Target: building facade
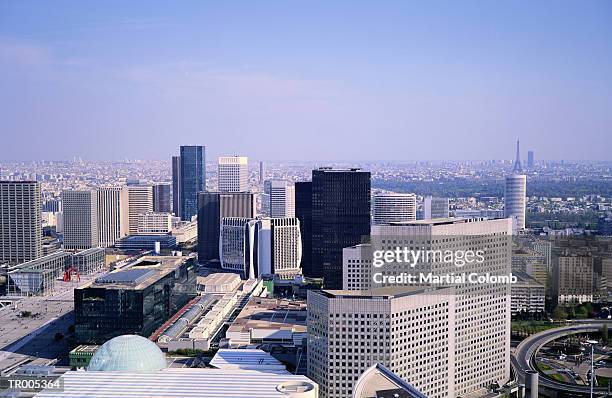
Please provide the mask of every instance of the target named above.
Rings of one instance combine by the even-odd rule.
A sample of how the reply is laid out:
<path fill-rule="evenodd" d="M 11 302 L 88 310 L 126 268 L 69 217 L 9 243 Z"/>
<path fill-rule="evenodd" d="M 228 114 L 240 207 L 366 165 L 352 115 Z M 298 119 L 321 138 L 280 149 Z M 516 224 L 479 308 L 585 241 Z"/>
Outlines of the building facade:
<path fill-rule="evenodd" d="M 132 185 L 126 187 L 128 195 L 128 221 L 129 225 L 128 230 L 128 235 L 138 235 L 139 221 L 142 214 L 153 212 L 153 188 L 148 185 Z"/>
<path fill-rule="evenodd" d="M 440 218 L 445 218 L 449 217 L 449 199 L 447 198 L 435 197 L 429 196 L 425 197 L 423 205 L 424 217 L 425 220 L 428 220 Z"/>
<path fill-rule="evenodd" d="M 152 186 L 153 192 L 153 211 L 160 213 L 172 213 L 171 198 L 171 192 L 172 184 L 156 184 Z"/>
<path fill-rule="evenodd" d="M 218 157 L 218 190 L 221 192 L 244 192 L 248 191 L 248 158 L 240 156 L 230 156 L 226 157 Z"/>
<path fill-rule="evenodd" d="M 505 216 L 513 220 L 513 232 L 516 233 L 522 232 L 525 228 L 526 204 L 526 176 L 523 172 L 520 157 L 519 141 L 517 140 L 516 157 L 512 173 L 505 178 L 504 205 Z"/>
<path fill-rule="evenodd" d="M 394 193 L 392 194 L 379 194 L 373 196 L 373 222 L 376 224 L 395 222 L 416 221 L 416 196 L 413 194 L 404 194 Z"/>
<path fill-rule="evenodd" d="M 264 192 L 267 196 L 268 202 L 268 213 L 271 218 L 283 218 L 288 217 L 290 218 L 295 217 L 295 187 L 291 182 L 284 180 L 267 180 L 264 185 Z"/>
<path fill-rule="evenodd" d="M 92 190 L 84 191 L 66 190 L 62 192 L 63 211 L 63 240 L 64 248 L 70 250 L 83 250 L 99 246 L 98 199 L 97 191 Z"/>
<path fill-rule="evenodd" d="M 206 169 L 205 146 L 180 146 L 180 166 L 178 171 L 180 193 L 179 191 L 180 210 L 179 211 L 181 219 L 185 221 L 190 221 L 193 216 L 197 215 L 198 205 L 197 206 L 198 193 L 206 190 Z"/>

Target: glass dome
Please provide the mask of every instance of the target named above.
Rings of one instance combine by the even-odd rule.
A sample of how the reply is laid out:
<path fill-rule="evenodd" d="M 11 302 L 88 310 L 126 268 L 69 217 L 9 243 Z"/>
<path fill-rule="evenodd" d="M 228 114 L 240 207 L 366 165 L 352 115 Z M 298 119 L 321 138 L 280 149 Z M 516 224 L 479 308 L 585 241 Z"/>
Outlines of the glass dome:
<path fill-rule="evenodd" d="M 155 343 L 143 337 L 136 335 L 121 335 L 110 340 L 100 346 L 93 356 L 88 367 L 88 371 L 121 371 L 145 373 L 152 372 L 165 368 L 167 366 L 166 359 L 164 354 Z"/>

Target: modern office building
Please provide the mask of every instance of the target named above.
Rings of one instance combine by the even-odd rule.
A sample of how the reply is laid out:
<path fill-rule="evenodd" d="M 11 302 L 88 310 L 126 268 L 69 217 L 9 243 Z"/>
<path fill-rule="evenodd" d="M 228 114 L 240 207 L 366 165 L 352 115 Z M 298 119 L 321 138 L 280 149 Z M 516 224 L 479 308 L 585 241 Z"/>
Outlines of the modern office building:
<path fill-rule="evenodd" d="M 64 209 L 63 214 L 63 223 L 64 228 L 63 239 L 64 248 L 68 250 L 82 250 L 100 246 L 99 235 L 98 210 L 98 193 L 94 190 L 79 191 L 73 190 L 64 190 L 61 195 Z"/>
<path fill-rule="evenodd" d="M 178 196 L 180 206 L 179 211 L 181 219 L 185 221 L 190 221 L 193 216 L 197 215 L 198 207 L 197 203 L 198 199 L 198 193 L 206 190 L 206 167 L 205 146 L 180 146 L 180 164 L 177 171 L 179 193 Z"/>
<path fill-rule="evenodd" d="M 544 313 L 545 309 L 545 293 L 546 287 L 525 273 L 519 272 L 512 272 L 517 278 L 517 282 L 511 285 L 511 314 L 514 315 L 520 313 Z"/>
<path fill-rule="evenodd" d="M 45 200 L 42 207 L 42 211 L 45 212 L 53 213 L 57 213 L 62 211 L 62 206 L 61 199 L 59 198 L 52 198 L 54 199 L 49 199 Z"/>
<path fill-rule="evenodd" d="M 148 212 L 139 214 L 137 235 L 168 235 L 172 230 L 172 216 L 170 213 Z"/>
<path fill-rule="evenodd" d="M 16 264 L 34 260 L 40 257 L 42 253 L 41 189 L 39 183 L 34 181 L 0 181 L 0 263 Z"/>
<path fill-rule="evenodd" d="M 428 220 L 440 218 L 445 218 L 449 217 L 449 199 L 447 198 L 427 196 L 424 200 L 423 206 L 424 214 L 424 219 Z"/>
<path fill-rule="evenodd" d="M 266 179 L 266 162 L 264 161 L 260 161 L 259 164 L 259 183 L 262 184 L 263 184 Z"/>
<path fill-rule="evenodd" d="M 99 247 L 110 247 L 114 245 L 116 241 L 127 235 L 129 226 L 128 201 L 128 193 L 126 188 L 116 187 L 105 187 L 97 189 L 97 209 L 98 231 Z"/>
<path fill-rule="evenodd" d="M 91 248 L 76 253 L 72 255 L 72 266 L 77 270 L 79 274 L 85 275 L 93 273 L 99 271 L 105 267 L 105 250 L 102 248 Z"/>
<path fill-rule="evenodd" d="M 529 170 L 532 170 L 534 167 L 535 166 L 535 162 L 534 151 L 528 151 L 528 157 L 527 166 Z"/>
<path fill-rule="evenodd" d="M 59 251 L 18 265 L 11 268 L 7 275 L 7 294 L 10 296 L 34 296 L 45 295 L 53 292 L 55 285 L 55 281 L 62 276 L 67 269 L 71 266 L 71 256 L 69 252 Z"/>
<path fill-rule="evenodd" d="M 254 194 L 249 192 L 236 192 L 232 193 L 210 192 L 200 192 L 198 196 L 198 212 L 197 216 L 198 232 L 198 259 L 200 263 L 207 261 L 219 259 L 219 241 L 221 221 L 223 218 L 234 217 L 252 219 L 255 217 L 256 206 Z"/>
<path fill-rule="evenodd" d="M 148 185 L 131 185 L 126 187 L 128 195 L 128 221 L 129 225 L 128 230 L 128 235 L 137 235 L 138 233 L 139 221 L 142 214 L 153 212 L 153 188 Z"/>
<path fill-rule="evenodd" d="M 221 264 L 221 268 L 241 272 L 245 272 L 246 260 L 248 253 L 247 245 L 248 237 L 247 235 L 248 231 L 247 226 L 251 218 L 227 217 L 221 219 L 220 229 L 219 252 L 219 257 Z"/>
<path fill-rule="evenodd" d="M 148 337 L 160 326 L 196 295 L 196 276 L 191 263 L 184 257 L 144 256 L 134 263 L 115 271 L 111 272 L 75 289 L 75 333 L 78 342 L 84 344 L 100 344 L 114 337 L 125 334 L 136 334 Z"/>
<path fill-rule="evenodd" d="M 593 283 L 594 263 L 594 258 L 590 256 L 580 255 L 563 250 L 553 253 L 552 261 L 553 285 L 553 296 L 558 304 L 566 305 L 571 304 L 578 304 L 586 302 L 592 302 L 594 289 Z"/>
<path fill-rule="evenodd" d="M 295 190 L 295 217 L 299 220 L 300 232 L 302 239 L 302 257 L 301 266 L 303 274 L 308 276 L 313 275 L 312 266 L 312 182 L 297 182 L 294 184 Z"/>
<path fill-rule="evenodd" d="M 172 213 L 171 198 L 171 184 L 162 183 L 164 184 L 156 184 L 152 186 L 153 192 L 153 211 L 160 213 Z"/>
<path fill-rule="evenodd" d="M 312 190 L 311 205 L 312 211 L 310 236 L 302 235 L 304 240 L 310 240 L 312 254 L 309 272 L 311 277 L 324 277 L 324 287 L 340 289 L 342 285 L 342 252 L 343 248 L 368 241 L 370 232 L 370 215 L 371 205 L 370 182 L 370 173 L 356 169 L 344 169 L 320 168 L 312 171 Z M 303 214 L 301 210 L 297 213 Z"/>
<path fill-rule="evenodd" d="M 248 157 L 239 156 L 218 157 L 218 190 L 221 192 L 247 192 L 249 187 L 248 172 Z"/>
<path fill-rule="evenodd" d="M 376 224 L 395 222 L 416 221 L 416 196 L 413 194 L 389 193 L 391 194 L 379 194 L 373 196 L 373 222 Z"/>
<path fill-rule="evenodd" d="M 481 276 L 509 277 L 511 270 L 511 247 L 512 227 L 510 219 L 485 220 L 448 218 L 444 219 L 422 220 L 408 223 L 372 226 L 372 250 L 394 250 L 398 247 L 433 254 L 428 261 L 418 261 L 414 264 L 403 262 L 386 262 L 384 267 L 374 269 L 383 276 L 397 276 L 403 273 L 421 275 L 475 274 Z M 495 383 L 502 385 L 510 378 L 510 283 L 468 283 L 453 284 L 456 295 L 454 334 L 454 355 L 455 361 L 453 381 L 455 394 L 463 396 L 481 393 Z M 469 251 L 481 251 L 482 261 L 456 262 L 456 255 L 464 255 Z M 359 289 L 391 285 L 378 277 L 376 284 L 373 277 L 362 281 L 368 281 L 371 285 L 363 286 Z M 447 261 L 436 260 L 435 253 L 450 251 L 453 258 Z M 361 280 L 356 278 L 352 283 L 359 284 Z"/>
<path fill-rule="evenodd" d="M 513 220 L 513 232 L 516 233 L 522 232 L 525 228 L 526 202 L 526 176 L 523 172 L 521 164 L 520 156 L 519 141 L 517 141 L 516 156 L 513 170 L 511 174 L 506 176 L 505 183 L 504 198 L 505 202 L 504 204 L 505 216 Z"/>
<path fill-rule="evenodd" d="M 269 216 L 272 218 L 276 218 L 295 217 L 295 187 L 293 183 L 285 180 L 267 180 L 264 185 L 264 192 L 269 202 L 267 207 Z"/>
<path fill-rule="evenodd" d="M 173 156 L 172 159 L 172 211 L 175 216 L 181 217 L 181 197 L 180 199 L 181 188 L 180 184 L 181 180 L 180 170 L 181 164 L 181 156 Z"/>
<path fill-rule="evenodd" d="M 372 285 L 373 259 L 373 250 L 371 244 L 360 244 L 349 247 L 343 249 L 343 290 L 355 290 L 370 289 Z"/>
<path fill-rule="evenodd" d="M 452 288 L 434 290 L 427 288 L 386 287 L 365 291 L 330 290 L 308 291 L 308 354 L 307 375 L 319 385 L 321 398 L 350 398 L 361 374 L 376 364 L 380 363 L 430 398 L 456 396 L 455 368 L 463 359 L 455 356 L 455 303 L 456 297 Z"/>

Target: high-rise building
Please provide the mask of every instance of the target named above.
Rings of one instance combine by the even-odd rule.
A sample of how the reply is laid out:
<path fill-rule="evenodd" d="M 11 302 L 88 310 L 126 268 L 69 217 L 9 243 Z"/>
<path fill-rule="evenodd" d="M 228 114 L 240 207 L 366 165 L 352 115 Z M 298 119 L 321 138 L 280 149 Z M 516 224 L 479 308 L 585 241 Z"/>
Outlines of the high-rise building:
<path fill-rule="evenodd" d="M 526 202 L 526 175 L 523 173 L 521 163 L 520 156 L 519 141 L 517 141 L 516 153 L 516 157 L 513 170 L 511 174 L 507 176 L 506 175 L 504 196 L 505 204 L 504 203 L 505 216 L 513 220 L 513 232 L 516 233 L 523 231 L 525 228 Z"/>
<path fill-rule="evenodd" d="M 148 212 L 139 214 L 138 223 L 137 235 L 164 235 L 169 234 L 172 230 L 172 215 L 169 213 Z"/>
<path fill-rule="evenodd" d="M 302 262 L 301 260 L 303 274 L 308 276 L 313 274 L 311 267 L 312 260 L 312 182 L 297 182 L 294 184 L 295 194 L 295 217 L 299 220 L 300 232 L 302 239 Z"/>
<path fill-rule="evenodd" d="M 226 157 L 219 157 L 218 162 L 218 176 L 219 192 L 244 192 L 248 191 L 248 158 L 240 156 L 230 156 Z"/>
<path fill-rule="evenodd" d="M 181 156 L 173 156 L 172 159 L 172 211 L 176 217 L 181 217 L 181 201 L 180 197 L 181 191 L 181 185 L 180 187 L 181 179 L 180 171 L 181 163 Z"/>
<path fill-rule="evenodd" d="M 61 193 L 63 205 L 63 212 L 64 248 L 70 250 L 83 250 L 99 246 L 98 203 L 98 193 L 94 190 L 86 190 L 82 191 L 72 190 L 65 190 Z"/>
<path fill-rule="evenodd" d="M 128 218 L 129 226 L 128 231 L 129 235 L 137 235 L 138 231 L 139 219 L 142 214 L 154 211 L 153 210 L 153 190 L 151 186 L 145 185 L 134 185 L 126 187 L 128 194 Z"/>
<path fill-rule="evenodd" d="M 293 183 L 285 180 L 267 180 L 264 185 L 264 192 L 267 196 L 266 197 L 269 201 L 267 208 L 270 217 L 274 218 L 295 217 L 295 187 Z"/>
<path fill-rule="evenodd" d="M 535 162 L 534 151 L 528 151 L 528 158 L 527 165 L 528 169 L 532 170 L 534 168 L 535 164 Z"/>
<path fill-rule="evenodd" d="M 115 242 L 127 235 L 129 227 L 127 193 L 126 188 L 116 187 L 104 187 L 97 189 L 97 211 L 98 233 L 98 243 L 100 247 L 109 247 L 114 246 Z"/>
<path fill-rule="evenodd" d="M 266 162 L 264 161 L 260 161 L 259 164 L 259 180 L 260 184 L 263 184 L 266 179 Z"/>
<path fill-rule="evenodd" d="M 423 208 L 424 212 L 424 219 L 427 220 L 442 218 L 449 218 L 449 199 L 447 198 L 427 196 L 424 200 Z"/>
<path fill-rule="evenodd" d="M 185 221 L 190 221 L 193 216 L 197 215 L 198 209 L 198 193 L 206 190 L 206 171 L 205 146 L 181 146 L 180 151 L 179 184 L 180 218 Z"/>
<path fill-rule="evenodd" d="M 171 204 L 171 184 L 156 184 L 152 186 L 153 192 L 153 211 L 160 213 L 170 213 L 172 210 Z"/>
<path fill-rule="evenodd" d="M 342 169 L 320 168 L 312 171 L 312 223 L 311 236 L 303 236 L 303 239 L 310 239 L 312 251 L 310 274 L 305 276 L 323 277 L 325 287 L 332 289 L 342 289 L 342 248 L 365 242 L 369 239 L 370 225 L 371 196 L 370 191 L 370 173 L 355 169 Z"/>
<path fill-rule="evenodd" d="M 373 220 L 375 224 L 384 223 L 397 222 L 416 221 L 416 196 L 412 194 L 390 193 L 392 194 L 379 194 L 373 196 Z"/>
<path fill-rule="evenodd" d="M 399 275 L 406 273 L 421 275 L 473 274 L 503 276 L 507 278 L 511 271 L 511 243 L 512 229 L 511 220 L 505 218 L 490 220 L 460 219 L 437 219 L 416 221 L 399 225 L 372 225 L 371 244 L 373 250 L 393 250 L 398 246 L 425 253 L 455 253 L 459 255 L 481 252 L 482 260 L 469 262 L 443 261 L 430 258 L 411 264 L 404 262 L 387 262 L 384 267 L 369 270 L 383 275 Z M 452 378 L 456 397 L 484 391 L 493 383 L 504 384 L 510 376 L 510 283 L 463 283 L 454 285 L 456 297 L 454 327 L 449 329 L 454 335 L 453 356 L 455 360 Z M 361 290 L 391 285 L 382 279 L 353 277 L 354 289 Z M 373 263 L 364 263 L 365 267 Z"/>
<path fill-rule="evenodd" d="M 224 192 L 200 192 L 198 196 L 198 211 L 197 215 L 198 233 L 198 259 L 201 263 L 212 260 L 219 259 L 219 239 L 221 220 L 227 217 L 235 217 L 251 219 L 255 217 L 256 206 L 254 194 L 249 192 L 236 192 L 232 193 Z"/>
<path fill-rule="evenodd" d="M 594 262 L 594 258 L 586 255 L 577 255 L 573 253 L 562 251 L 553 253 L 552 261 L 553 265 L 552 269 L 553 279 L 553 297 L 558 304 L 579 304 L 585 302 L 592 302 L 594 289 L 593 284 Z"/>
<path fill-rule="evenodd" d="M 42 256 L 41 188 L 39 183 L 32 181 L 0 181 L 0 263 L 16 264 L 34 260 Z"/>
<path fill-rule="evenodd" d="M 452 288 L 433 290 L 424 288 L 402 289 L 395 286 L 364 291 L 328 290 L 308 291 L 308 342 L 307 375 L 319 385 L 321 398 L 350 398 L 360 375 L 374 365 L 380 363 L 430 398 L 455 397 L 455 368 L 463 359 L 455 354 L 455 337 L 452 332 L 455 328 L 455 297 Z M 483 356 L 476 364 L 484 360 Z"/>

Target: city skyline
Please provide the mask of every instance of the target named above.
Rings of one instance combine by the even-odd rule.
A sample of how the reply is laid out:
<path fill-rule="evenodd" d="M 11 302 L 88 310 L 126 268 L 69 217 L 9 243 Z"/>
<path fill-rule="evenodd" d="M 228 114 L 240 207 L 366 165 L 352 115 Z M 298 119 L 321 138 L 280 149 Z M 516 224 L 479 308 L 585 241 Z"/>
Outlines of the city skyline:
<path fill-rule="evenodd" d="M 518 138 L 523 139 L 525 151 L 534 150 L 537 159 L 610 160 L 605 138 L 612 123 L 608 110 L 612 107 L 610 70 L 612 66 L 609 17 L 612 13 L 610 4 L 602 1 L 581 5 L 568 2 L 544 2 L 527 6 L 520 3 L 443 5 L 389 3 L 379 6 L 312 3 L 305 7 L 266 4 L 261 6 L 190 3 L 178 8 L 152 2 L 147 9 L 137 6 L 99 8 L 75 4 L 4 3 L 0 8 L 0 82 L 5 88 L 0 95 L 3 134 L 9 136 L 0 160 L 59 159 L 169 159 L 178 144 L 193 143 L 210 147 L 209 158 L 243 153 L 253 159 L 338 160 L 342 159 L 455 160 L 508 157 L 506 149 Z M 547 145 L 552 139 L 573 145 Z"/>

